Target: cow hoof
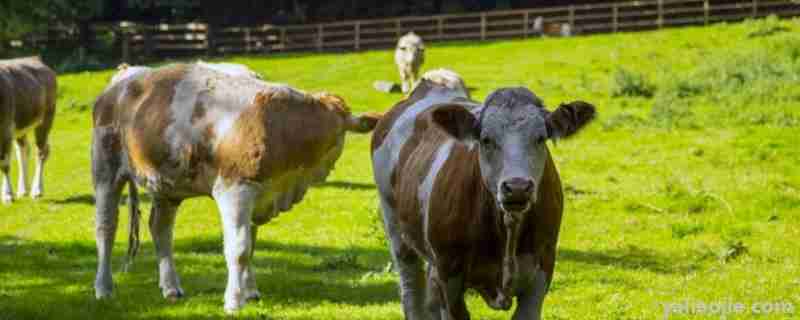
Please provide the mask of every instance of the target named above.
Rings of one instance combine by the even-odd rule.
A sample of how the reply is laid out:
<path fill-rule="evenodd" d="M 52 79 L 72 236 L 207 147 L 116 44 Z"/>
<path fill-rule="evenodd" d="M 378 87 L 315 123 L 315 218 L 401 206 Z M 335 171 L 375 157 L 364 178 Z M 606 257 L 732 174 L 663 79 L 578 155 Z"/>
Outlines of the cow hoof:
<path fill-rule="evenodd" d="M 227 302 L 224 308 L 224 310 L 226 314 L 231 315 L 236 314 L 243 306 L 243 304 L 239 303 L 234 303 L 230 305 Z"/>
<path fill-rule="evenodd" d="M 18 197 L 16 198 L 24 198 L 27 194 L 27 192 L 23 190 L 24 191 L 18 191 L 16 196 Z"/>
<path fill-rule="evenodd" d="M 96 288 L 95 291 L 95 295 L 97 300 L 103 300 L 110 299 L 112 295 L 112 291 L 110 290 L 98 288 Z"/>
<path fill-rule="evenodd" d="M 180 288 L 176 289 L 172 288 L 174 289 L 164 289 L 163 291 L 163 295 L 165 299 L 172 303 L 176 302 L 185 296 L 183 290 L 179 289 Z"/>
<path fill-rule="evenodd" d="M 43 196 L 43 192 L 42 191 L 34 190 L 31 194 L 31 198 L 34 199 L 38 199 L 42 197 Z"/>
<path fill-rule="evenodd" d="M 245 295 L 245 301 L 251 302 L 254 301 L 260 301 L 261 299 L 261 295 L 259 291 L 258 290 L 254 290 Z"/>
<path fill-rule="evenodd" d="M 11 204 L 13 201 L 13 196 L 10 194 L 5 194 L 1 196 L 0 197 L 0 202 L 2 202 L 4 204 Z"/>

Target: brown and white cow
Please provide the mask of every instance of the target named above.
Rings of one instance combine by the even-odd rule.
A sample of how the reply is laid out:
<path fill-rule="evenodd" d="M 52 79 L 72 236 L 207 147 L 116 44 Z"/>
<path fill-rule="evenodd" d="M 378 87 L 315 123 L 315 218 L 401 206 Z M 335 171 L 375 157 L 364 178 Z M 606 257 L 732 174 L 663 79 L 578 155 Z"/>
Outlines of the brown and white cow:
<path fill-rule="evenodd" d="M 284 86 L 275 86 L 251 77 L 233 76 L 199 64 L 178 64 L 136 73 L 111 84 L 97 100 L 94 109 L 94 127 L 92 149 L 93 174 L 96 200 L 96 233 L 98 253 L 98 269 L 95 282 L 96 298 L 108 297 L 112 292 L 111 256 L 117 223 L 119 198 L 124 184 L 132 182 L 147 189 L 154 199 L 149 224 L 158 257 L 161 290 L 164 297 L 174 299 L 183 296 L 172 255 L 173 229 L 177 208 L 185 198 L 209 195 L 215 199 L 221 215 L 224 234 L 224 251 L 229 274 L 225 298 L 225 310 L 231 312 L 241 308 L 246 300 L 260 298 L 251 261 L 257 228 L 301 200 L 311 184 L 324 180 L 343 150 L 345 132 L 370 132 L 378 121 L 377 116 L 353 116 L 342 99 L 327 93 L 309 94 Z M 128 253 L 130 259 L 135 248 Z"/>
<path fill-rule="evenodd" d="M 2 187 L 0 199 L 3 203 L 9 203 L 13 201 L 13 191 L 11 186 L 9 173 L 10 167 L 12 141 L 16 140 L 19 171 L 17 197 L 24 197 L 28 192 L 27 177 L 30 148 L 27 137 L 29 133 L 33 132 L 37 149 L 37 164 L 30 194 L 33 198 L 41 197 L 43 193 L 43 184 L 44 164 L 48 157 L 49 153 L 48 135 L 52 125 L 55 114 L 57 82 L 55 72 L 45 65 L 38 56 L 8 60 L 0 60 L 0 172 L 3 176 Z"/>
<path fill-rule="evenodd" d="M 470 288 L 478 291 L 491 308 L 507 310 L 511 308 L 513 297 L 518 299 L 513 319 L 539 319 L 543 300 L 553 275 L 563 204 L 560 180 L 546 144 L 546 140 L 570 137 L 594 117 L 594 107 L 581 101 L 564 104 L 552 112 L 545 109 L 541 100 L 526 88 L 505 88 L 494 91 L 483 104 L 469 100 L 458 86 L 424 79 L 408 98 L 395 106 L 379 121 L 372 139 L 372 159 L 390 251 L 399 274 L 403 309 L 407 319 L 469 319 L 463 293 Z M 428 263 L 427 280 L 423 270 L 423 262 Z"/>

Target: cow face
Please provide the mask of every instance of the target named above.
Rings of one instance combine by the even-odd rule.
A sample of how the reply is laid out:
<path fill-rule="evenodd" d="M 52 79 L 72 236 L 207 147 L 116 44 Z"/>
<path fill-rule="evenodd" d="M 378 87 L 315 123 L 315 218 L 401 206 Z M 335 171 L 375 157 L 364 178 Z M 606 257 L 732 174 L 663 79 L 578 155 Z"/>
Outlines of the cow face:
<path fill-rule="evenodd" d="M 434 120 L 437 124 L 455 138 L 470 145 L 477 145 L 482 178 L 486 186 L 495 197 L 500 209 L 507 213 L 518 216 L 529 210 L 536 201 L 537 190 L 540 184 L 548 154 L 545 142 L 549 139 L 565 138 L 574 134 L 592 119 L 595 113 L 594 107 L 587 103 L 578 101 L 562 105 L 552 113 L 543 108 L 542 101 L 526 88 L 498 89 L 487 98 L 484 107 L 471 113 L 461 106 L 450 106 L 438 109 L 433 114 Z"/>

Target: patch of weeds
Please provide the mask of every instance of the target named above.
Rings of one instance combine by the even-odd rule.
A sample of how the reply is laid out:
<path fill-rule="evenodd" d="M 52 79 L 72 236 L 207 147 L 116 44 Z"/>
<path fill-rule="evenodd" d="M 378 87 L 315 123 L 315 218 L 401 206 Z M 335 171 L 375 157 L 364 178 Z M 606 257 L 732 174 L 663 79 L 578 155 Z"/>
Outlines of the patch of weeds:
<path fill-rule="evenodd" d="M 690 236 L 702 233 L 704 230 L 704 226 L 697 224 L 672 224 L 671 227 L 672 234 L 672 238 L 678 239 L 682 239 Z"/>
<path fill-rule="evenodd" d="M 774 15 L 770 15 L 767 19 L 751 22 L 751 23 L 756 25 L 756 30 L 748 33 L 747 38 L 767 37 L 780 33 L 791 31 L 791 29 L 781 24 L 779 19 Z"/>
<path fill-rule="evenodd" d="M 659 96 L 654 103 L 650 113 L 650 120 L 655 126 L 664 128 L 685 127 L 697 127 L 696 121 L 694 118 L 694 114 L 690 109 L 690 104 L 688 101 L 681 99 L 676 96 Z"/>
<path fill-rule="evenodd" d="M 731 262 L 742 256 L 748 252 L 748 248 L 743 241 L 739 240 L 727 240 L 722 247 L 718 255 L 719 261 L 724 264 Z"/>
<path fill-rule="evenodd" d="M 313 270 L 320 271 L 330 271 L 353 270 L 359 270 L 364 268 L 358 263 L 358 255 L 354 252 L 348 251 L 348 252 L 341 254 L 330 256 L 325 257 Z"/>
<path fill-rule="evenodd" d="M 623 112 L 610 117 L 602 122 L 602 126 L 603 130 L 607 131 L 611 131 L 619 128 L 630 127 L 636 127 L 644 124 L 645 120 L 633 114 L 625 112 Z"/>
<path fill-rule="evenodd" d="M 614 86 L 611 93 L 613 97 L 619 97 L 623 96 L 632 97 L 643 97 L 648 98 L 653 97 L 656 89 L 655 85 L 650 82 L 643 74 L 627 70 L 623 68 L 618 68 L 614 74 Z"/>

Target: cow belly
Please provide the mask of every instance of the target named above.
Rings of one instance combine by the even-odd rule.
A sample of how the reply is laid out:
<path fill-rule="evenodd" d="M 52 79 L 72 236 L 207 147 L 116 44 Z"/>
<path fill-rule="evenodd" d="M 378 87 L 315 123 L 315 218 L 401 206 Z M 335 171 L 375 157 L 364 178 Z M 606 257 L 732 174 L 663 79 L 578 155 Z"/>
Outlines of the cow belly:
<path fill-rule="evenodd" d="M 285 173 L 277 177 L 273 177 L 264 183 L 265 188 L 262 196 L 259 200 L 253 213 L 252 220 L 256 225 L 260 225 L 269 222 L 272 218 L 277 217 L 280 213 L 288 211 L 303 199 L 308 189 L 315 184 L 324 181 L 332 170 L 336 161 L 342 153 L 344 140 L 342 138 L 336 146 L 320 159 L 316 166 L 308 168 L 300 167 Z"/>

